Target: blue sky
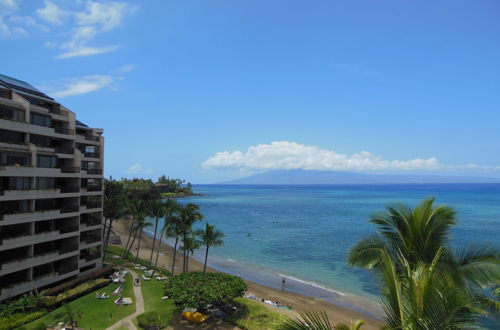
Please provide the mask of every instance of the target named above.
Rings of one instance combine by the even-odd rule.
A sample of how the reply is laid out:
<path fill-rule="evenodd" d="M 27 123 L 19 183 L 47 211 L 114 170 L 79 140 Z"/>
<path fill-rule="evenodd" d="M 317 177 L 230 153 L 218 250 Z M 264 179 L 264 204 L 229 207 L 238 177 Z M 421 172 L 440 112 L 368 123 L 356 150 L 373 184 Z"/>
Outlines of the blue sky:
<path fill-rule="evenodd" d="M 500 177 L 500 1 L 488 1 L 284 1 L 54 1 L 0 0 L 1 73 L 24 80 L 46 92 L 77 113 L 79 119 L 91 126 L 104 128 L 106 140 L 105 175 L 157 177 L 163 173 L 197 183 L 216 182 L 270 169 L 294 168 L 394 173 L 427 173 Z"/>

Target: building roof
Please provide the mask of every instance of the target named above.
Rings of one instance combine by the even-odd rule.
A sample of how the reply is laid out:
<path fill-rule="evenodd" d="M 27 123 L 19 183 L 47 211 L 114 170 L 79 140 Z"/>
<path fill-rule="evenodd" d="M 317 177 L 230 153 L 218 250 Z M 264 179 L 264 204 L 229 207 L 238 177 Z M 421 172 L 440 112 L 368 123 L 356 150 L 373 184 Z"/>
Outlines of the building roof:
<path fill-rule="evenodd" d="M 26 93 L 31 94 L 34 96 L 41 97 L 51 100 L 53 100 L 53 99 L 29 84 L 25 82 L 2 74 L 0 74 L 0 83 L 1 83 L 7 87 Z"/>

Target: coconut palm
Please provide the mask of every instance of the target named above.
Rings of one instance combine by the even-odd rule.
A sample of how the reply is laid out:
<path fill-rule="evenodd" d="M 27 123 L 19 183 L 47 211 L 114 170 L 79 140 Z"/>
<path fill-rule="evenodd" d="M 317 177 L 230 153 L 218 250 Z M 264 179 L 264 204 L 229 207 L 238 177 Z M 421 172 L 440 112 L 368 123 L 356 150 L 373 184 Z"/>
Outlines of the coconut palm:
<path fill-rule="evenodd" d="M 183 243 L 182 249 L 186 257 L 185 262 L 184 272 L 188 272 L 188 264 L 189 254 L 193 255 L 194 251 L 194 250 L 198 249 L 201 245 L 201 241 L 197 240 L 196 236 L 191 232 L 189 235 L 184 238 Z"/>
<path fill-rule="evenodd" d="M 165 205 L 164 224 L 162 230 L 161 228 L 161 233 L 159 241 L 158 250 L 156 256 L 152 277 L 155 272 L 157 267 L 159 254 L 161 250 L 161 245 L 164 234 L 167 238 L 169 237 L 173 237 L 174 233 L 174 229 L 176 217 L 174 216 L 180 208 L 180 204 L 173 200 L 168 199 Z"/>
<path fill-rule="evenodd" d="M 105 258 L 106 254 L 113 222 L 115 220 L 123 217 L 126 213 L 126 196 L 124 188 L 122 182 L 110 179 L 111 180 L 104 180 L 104 202 L 103 206 L 104 226 L 106 236 L 105 236 L 103 244 L 103 251 L 104 249 L 103 259 Z"/>
<path fill-rule="evenodd" d="M 198 221 L 202 220 L 204 216 L 199 212 L 199 206 L 191 203 L 184 206 L 180 211 L 180 232 L 182 233 L 183 245 L 185 247 L 189 246 L 187 240 L 188 240 L 188 236 L 191 232 L 193 224 Z M 188 250 L 183 249 L 183 271 L 187 273 L 187 268 Z"/>
<path fill-rule="evenodd" d="M 143 200 L 137 198 L 133 198 L 126 202 L 126 212 L 131 216 L 130 220 L 131 224 L 129 231 L 129 235 L 126 243 L 123 258 L 128 257 L 128 256 L 133 245 L 133 241 L 135 240 L 136 231 L 135 233 L 136 226 L 136 222 L 137 218 L 144 217 L 145 209 L 145 204 Z M 130 243 L 132 234 L 134 234 L 134 239 Z"/>
<path fill-rule="evenodd" d="M 181 225 L 180 210 L 182 209 L 180 205 L 179 206 L 175 212 L 170 215 L 169 220 L 169 226 L 165 232 L 165 236 L 168 238 L 169 237 L 175 238 L 174 246 L 173 251 L 173 257 L 171 271 L 172 275 L 174 275 L 174 271 L 178 244 L 181 233 Z"/>
<path fill-rule="evenodd" d="M 215 229 L 215 225 L 210 225 L 206 222 L 205 230 L 197 230 L 196 235 L 200 237 L 202 244 L 206 246 L 205 257 L 203 272 L 205 273 L 206 271 L 209 247 L 214 246 L 219 246 L 223 245 L 223 240 L 224 234 L 220 231 Z"/>
<path fill-rule="evenodd" d="M 141 243 L 142 235 L 143 232 L 146 227 L 152 226 L 152 224 L 147 222 L 145 218 L 146 217 L 141 217 L 137 219 L 136 226 L 136 232 L 139 232 L 139 238 L 138 242 L 136 255 L 136 259 L 139 259 L 140 243 Z"/>
<path fill-rule="evenodd" d="M 148 203 L 148 215 L 154 217 L 155 219 L 155 227 L 154 232 L 153 241 L 149 262 L 151 264 L 156 243 L 157 231 L 159 219 L 163 217 L 166 212 L 166 205 L 163 201 L 159 200 L 154 200 Z"/>
<path fill-rule="evenodd" d="M 371 220 L 379 229 L 378 234 L 363 239 L 351 249 L 348 259 L 350 265 L 373 270 L 380 280 L 387 322 L 390 326 L 407 329 L 424 324 L 434 325 L 439 324 L 438 328 L 443 329 L 470 323 L 474 316 L 486 312 L 480 306 L 486 299 L 484 292 L 500 283 L 500 266 L 497 249 L 493 247 L 470 248 L 455 252 L 447 245 L 451 227 L 456 224 L 455 213 L 451 208 L 444 206 L 434 206 L 434 199 L 430 198 L 423 201 L 414 209 L 401 205 L 387 207 L 387 213 L 376 216 Z"/>

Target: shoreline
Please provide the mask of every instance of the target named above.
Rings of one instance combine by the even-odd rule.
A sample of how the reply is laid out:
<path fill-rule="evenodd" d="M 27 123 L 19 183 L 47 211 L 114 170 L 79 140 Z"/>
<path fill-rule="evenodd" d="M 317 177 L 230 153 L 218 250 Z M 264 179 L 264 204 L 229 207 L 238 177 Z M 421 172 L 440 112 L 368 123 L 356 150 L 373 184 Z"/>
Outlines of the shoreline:
<path fill-rule="evenodd" d="M 297 317 L 299 311 L 316 311 L 320 312 L 325 311 L 333 323 L 340 323 L 350 324 L 351 320 L 362 319 L 366 321 L 364 329 L 378 329 L 382 321 L 376 318 L 364 311 L 363 307 L 356 304 L 356 301 L 344 304 L 337 301 L 329 301 L 327 296 L 323 293 L 327 290 L 322 290 L 323 294 L 314 294 L 308 295 L 292 292 L 293 279 L 287 278 L 286 288 L 283 290 L 272 286 L 271 282 L 261 281 L 264 283 L 258 283 L 247 279 L 246 273 L 242 270 L 241 273 L 234 274 L 241 276 L 247 284 L 248 288 L 247 293 L 251 293 L 260 298 L 268 299 L 293 306 L 294 310 L 290 311 L 286 311 L 263 303 L 263 305 L 277 312 L 283 313 L 291 317 Z M 158 265 L 170 270 L 173 252 L 173 248 L 169 245 L 162 242 L 160 255 Z M 118 245 L 123 247 L 128 237 L 129 223 L 127 220 L 118 220 L 113 223 L 113 229 L 120 237 L 122 243 Z M 145 231 L 141 241 L 141 247 L 139 253 L 139 257 L 148 261 L 151 253 L 152 238 L 147 235 Z M 203 268 L 203 263 L 190 256 L 189 261 L 189 271 L 201 271 Z M 174 270 L 176 274 L 180 271 L 182 260 L 182 256 L 178 251 L 176 263 Z M 219 271 L 229 273 L 234 273 L 225 269 L 219 270 L 216 264 L 216 268 L 207 266 L 207 271 Z M 137 238 L 132 251 L 136 255 Z M 281 283 L 281 277 L 277 277 L 279 283 Z M 155 251 L 159 245 L 157 242 Z"/>

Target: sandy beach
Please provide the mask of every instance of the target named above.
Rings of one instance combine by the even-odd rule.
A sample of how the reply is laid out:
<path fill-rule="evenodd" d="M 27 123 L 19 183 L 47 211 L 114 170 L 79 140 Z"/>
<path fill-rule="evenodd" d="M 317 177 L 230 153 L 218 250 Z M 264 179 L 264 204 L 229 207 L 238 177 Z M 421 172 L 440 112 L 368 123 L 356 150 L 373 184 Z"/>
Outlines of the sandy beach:
<path fill-rule="evenodd" d="M 349 325 L 351 320 L 362 319 L 366 322 L 363 329 L 378 329 L 381 322 L 374 318 L 352 309 L 327 302 L 323 300 L 273 288 L 258 284 L 245 280 L 248 287 L 247 293 L 251 293 L 258 297 L 274 301 L 278 301 L 283 304 L 293 306 L 293 311 L 288 311 L 263 303 L 263 305 L 277 312 L 284 313 L 293 317 L 298 315 L 297 311 L 307 311 L 326 312 L 333 324 L 341 322 Z M 172 261 L 173 248 L 163 243 L 162 242 L 161 249 L 158 265 L 170 270 Z M 123 220 L 118 220 L 113 225 L 113 230 L 120 235 L 123 248 L 127 240 L 128 236 L 130 222 Z M 152 239 L 143 234 L 139 256 L 144 259 L 148 260 L 151 253 Z M 204 268 L 202 263 L 193 258 L 189 258 L 189 271 L 200 271 Z M 179 272 L 182 265 L 182 256 L 178 251 L 175 270 L 175 273 Z M 138 236 L 132 250 L 136 251 Z M 217 271 L 215 270 L 207 267 L 208 271 Z M 243 278 L 245 274 L 241 274 Z"/>

